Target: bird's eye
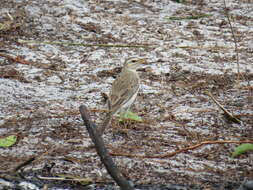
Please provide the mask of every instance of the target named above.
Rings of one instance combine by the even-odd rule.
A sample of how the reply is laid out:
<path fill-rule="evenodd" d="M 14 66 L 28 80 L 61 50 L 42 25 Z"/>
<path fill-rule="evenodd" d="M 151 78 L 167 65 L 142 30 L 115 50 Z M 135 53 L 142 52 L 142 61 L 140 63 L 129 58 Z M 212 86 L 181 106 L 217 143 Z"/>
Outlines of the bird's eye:
<path fill-rule="evenodd" d="M 133 63 L 137 62 L 135 61 L 137 60 L 132 60 Z"/>

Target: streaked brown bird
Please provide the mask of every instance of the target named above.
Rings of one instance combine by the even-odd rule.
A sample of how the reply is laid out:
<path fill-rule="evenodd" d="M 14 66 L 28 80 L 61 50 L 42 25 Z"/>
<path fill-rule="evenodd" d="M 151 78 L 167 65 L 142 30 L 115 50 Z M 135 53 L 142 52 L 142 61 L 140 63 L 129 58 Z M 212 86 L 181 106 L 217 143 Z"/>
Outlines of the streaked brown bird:
<path fill-rule="evenodd" d="M 140 84 L 140 79 L 138 74 L 136 70 L 141 66 L 139 65 L 146 63 L 146 59 L 134 58 L 130 58 L 126 60 L 124 64 L 121 72 L 112 85 L 108 100 L 108 107 L 109 111 L 106 116 L 100 130 L 100 134 L 104 134 L 103 133 L 106 127 L 107 128 L 111 121 L 113 116 L 117 114 L 119 114 L 126 113 L 134 102 L 137 96 L 139 90 Z"/>

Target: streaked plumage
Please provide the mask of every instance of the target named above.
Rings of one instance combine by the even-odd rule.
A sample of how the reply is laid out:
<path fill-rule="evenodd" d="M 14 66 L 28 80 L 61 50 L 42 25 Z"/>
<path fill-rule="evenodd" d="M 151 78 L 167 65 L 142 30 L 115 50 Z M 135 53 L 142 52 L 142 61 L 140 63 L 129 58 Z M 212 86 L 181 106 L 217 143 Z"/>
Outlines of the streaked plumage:
<path fill-rule="evenodd" d="M 123 112 L 129 111 L 128 110 L 135 100 L 139 90 L 140 83 L 140 79 L 136 70 L 140 65 L 141 64 L 145 63 L 145 59 L 134 58 L 130 58 L 125 61 L 125 62 L 121 72 L 115 81 L 113 82 L 111 90 L 109 96 L 108 105 L 109 111 L 105 119 L 101 128 L 101 134 L 102 134 L 104 130 L 110 123 L 113 116 L 113 115 L 118 114 L 125 113 Z"/>

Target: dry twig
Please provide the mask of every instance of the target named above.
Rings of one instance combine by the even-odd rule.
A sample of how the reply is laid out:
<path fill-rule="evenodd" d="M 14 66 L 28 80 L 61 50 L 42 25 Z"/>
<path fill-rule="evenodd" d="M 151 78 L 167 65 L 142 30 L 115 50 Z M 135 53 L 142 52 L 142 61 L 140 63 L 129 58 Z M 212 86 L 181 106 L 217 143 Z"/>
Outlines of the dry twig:
<path fill-rule="evenodd" d="M 123 48 L 151 48 L 151 45 L 149 44 L 138 45 L 134 44 L 87 44 L 83 43 L 67 42 L 48 41 L 43 41 L 27 40 L 23 40 L 19 39 L 18 42 L 21 43 L 26 43 L 43 44 L 60 45 L 75 46 L 92 47 L 106 47 Z"/>
<path fill-rule="evenodd" d="M 221 141 L 205 141 L 198 143 L 198 144 L 187 147 L 177 150 L 173 152 L 168 153 L 159 155 L 136 155 L 125 153 L 109 153 L 113 156 L 123 156 L 128 157 L 145 158 L 160 158 L 160 159 L 172 157 L 180 153 L 190 151 L 188 150 L 193 150 L 198 148 L 204 145 L 215 144 L 220 144 L 233 143 L 237 144 L 248 143 L 253 143 L 253 140 L 236 141 L 232 140 L 225 140 Z"/>
<path fill-rule="evenodd" d="M 230 112 L 226 109 L 219 103 L 217 99 L 215 99 L 213 95 L 209 92 L 205 92 L 205 94 L 209 96 L 215 103 L 224 113 L 227 119 L 228 119 L 233 122 L 240 124 L 242 122 L 237 118 Z"/>
<path fill-rule="evenodd" d="M 235 47 L 236 56 L 237 66 L 237 71 L 238 77 L 243 75 L 240 74 L 239 59 L 239 54 L 237 41 L 234 30 L 232 24 L 229 14 L 228 9 L 226 4 L 226 0 L 223 0 L 224 3 L 225 13 L 226 16 L 229 24 L 233 39 Z"/>
<path fill-rule="evenodd" d="M 21 57 L 19 56 L 14 57 L 6 54 L 0 53 L 0 56 L 3 57 L 4 57 L 10 61 L 15 62 L 26 65 L 30 65 L 32 64 L 28 62 Z"/>

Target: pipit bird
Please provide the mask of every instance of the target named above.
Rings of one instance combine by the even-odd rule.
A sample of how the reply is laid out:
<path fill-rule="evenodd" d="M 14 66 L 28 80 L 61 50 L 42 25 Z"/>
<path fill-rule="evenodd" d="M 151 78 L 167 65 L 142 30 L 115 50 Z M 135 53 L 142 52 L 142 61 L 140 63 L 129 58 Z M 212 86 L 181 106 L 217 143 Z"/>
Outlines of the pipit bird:
<path fill-rule="evenodd" d="M 134 58 L 130 58 L 126 60 L 124 64 L 121 72 L 115 81 L 113 82 L 111 90 L 108 99 L 108 107 L 109 111 L 106 116 L 100 131 L 100 134 L 104 134 L 103 133 L 106 127 L 107 128 L 111 121 L 113 116 L 117 114 L 122 114 L 127 112 L 132 104 L 133 104 L 137 96 L 139 89 L 140 83 L 140 79 L 136 70 L 140 67 L 140 65 L 146 62 L 146 59 Z"/>

